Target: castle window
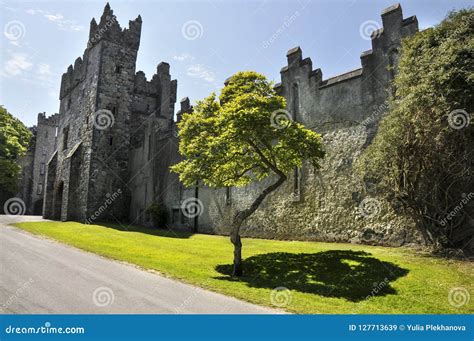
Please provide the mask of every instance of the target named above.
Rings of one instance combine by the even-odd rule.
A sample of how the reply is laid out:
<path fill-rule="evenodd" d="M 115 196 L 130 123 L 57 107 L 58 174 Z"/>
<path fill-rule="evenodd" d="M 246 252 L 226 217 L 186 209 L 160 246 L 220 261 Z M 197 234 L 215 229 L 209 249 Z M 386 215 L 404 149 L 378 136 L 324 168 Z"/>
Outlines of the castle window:
<path fill-rule="evenodd" d="M 117 74 L 120 74 L 122 69 L 123 68 L 119 65 L 116 65 L 115 68 L 114 72 Z"/>
<path fill-rule="evenodd" d="M 395 76 L 396 70 L 398 67 L 398 60 L 399 58 L 397 49 L 393 49 L 389 51 L 388 59 L 389 57 L 389 67 L 390 79 L 393 79 Z"/>
<path fill-rule="evenodd" d="M 71 98 L 69 97 L 66 104 L 66 110 L 70 110 L 69 109 L 71 105 Z"/>
<path fill-rule="evenodd" d="M 48 130 L 46 130 L 45 134 L 45 138 L 48 138 Z"/>
<path fill-rule="evenodd" d="M 227 205 L 231 205 L 231 187 L 227 186 L 226 188 L 225 203 Z"/>
<path fill-rule="evenodd" d="M 117 114 L 118 110 L 116 106 L 113 106 L 111 110 L 112 113 L 115 119 L 117 116 Z"/>
<path fill-rule="evenodd" d="M 37 195 L 41 195 L 43 192 L 43 183 L 42 185 L 41 183 L 37 185 Z"/>
<path fill-rule="evenodd" d="M 293 193 L 293 200 L 294 202 L 298 202 L 300 201 L 301 187 L 301 177 L 300 170 L 299 168 L 295 168 L 294 173 Z"/>
<path fill-rule="evenodd" d="M 112 146 L 113 144 L 113 137 L 110 137 L 109 140 L 109 145 Z"/>
<path fill-rule="evenodd" d="M 47 153 L 47 148 L 48 147 L 44 146 L 42 148 L 42 154 L 44 157 Z"/>
<path fill-rule="evenodd" d="M 292 117 L 294 121 L 296 121 L 298 116 L 299 110 L 299 93 L 298 84 L 293 84 L 292 90 Z"/>
<path fill-rule="evenodd" d="M 148 136 L 148 155 L 147 157 L 149 161 L 151 157 L 151 149 L 152 137 L 150 133 Z"/>
<path fill-rule="evenodd" d="M 40 175 L 46 174 L 45 173 L 45 163 L 41 163 L 40 166 Z"/>
<path fill-rule="evenodd" d="M 69 129 L 69 125 L 68 127 L 64 127 L 63 130 L 63 150 L 67 149 L 68 147 L 68 143 Z"/>

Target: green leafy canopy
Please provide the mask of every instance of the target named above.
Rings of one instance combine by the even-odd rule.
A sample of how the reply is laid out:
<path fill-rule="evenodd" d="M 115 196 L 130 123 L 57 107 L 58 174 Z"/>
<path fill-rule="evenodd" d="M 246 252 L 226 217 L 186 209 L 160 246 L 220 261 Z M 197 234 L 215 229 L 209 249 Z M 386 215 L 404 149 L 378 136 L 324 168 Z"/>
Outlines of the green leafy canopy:
<path fill-rule="evenodd" d="M 416 218 L 426 239 L 430 241 L 440 240 L 444 244 L 463 246 L 474 235 L 466 229 L 469 213 L 468 208 L 462 210 L 451 219 L 445 219 L 462 200 L 465 193 L 474 192 L 474 177 L 472 173 L 474 156 L 474 126 L 471 119 L 474 103 L 474 10 L 470 9 L 451 13 L 439 26 L 422 31 L 403 41 L 397 75 L 393 83 L 393 94 L 390 102 L 388 115 L 382 120 L 373 143 L 362 156 L 359 167 L 368 178 L 376 179 L 389 193 L 393 194 L 408 208 L 408 212 Z"/>
<path fill-rule="evenodd" d="M 315 167 L 319 167 L 319 161 L 324 155 L 321 146 L 321 136 L 315 132 L 306 128 L 301 124 L 288 120 L 283 128 L 272 124 L 275 113 L 284 110 L 286 104 L 284 98 L 276 94 L 272 86 L 263 75 L 250 71 L 236 73 L 222 90 L 219 99 L 213 94 L 203 100 L 198 102 L 193 113 L 185 114 L 179 124 L 180 153 L 185 159 L 172 167 L 172 171 L 180 174 L 180 180 L 188 187 L 200 181 L 211 187 L 244 186 L 256 180 L 261 180 L 271 175 L 285 175 L 296 167 L 300 167 L 304 159 Z"/>
<path fill-rule="evenodd" d="M 22 156 L 26 153 L 32 134 L 21 121 L 14 117 L 2 106 L 0 106 L 0 190 L 5 193 L 7 192 L 12 193 L 16 190 L 17 180 L 21 169 L 17 162 L 18 158 Z"/>

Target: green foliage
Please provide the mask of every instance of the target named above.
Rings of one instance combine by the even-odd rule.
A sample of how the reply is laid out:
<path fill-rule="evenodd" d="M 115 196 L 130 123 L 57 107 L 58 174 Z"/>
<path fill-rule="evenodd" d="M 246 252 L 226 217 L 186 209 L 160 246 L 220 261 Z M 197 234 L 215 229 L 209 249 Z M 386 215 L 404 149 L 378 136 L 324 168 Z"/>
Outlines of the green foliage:
<path fill-rule="evenodd" d="M 447 220 L 448 215 L 459 206 L 466 194 L 474 191 L 473 157 L 474 147 L 474 127 L 472 122 L 474 78 L 474 11 L 470 9 L 452 13 L 438 26 L 421 32 L 403 41 L 398 72 L 393 83 L 393 94 L 390 101 L 389 114 L 382 120 L 374 142 L 362 157 L 360 167 L 368 178 L 376 179 L 386 189 L 403 203 L 407 213 L 415 218 L 427 242 L 447 247 L 463 247 L 474 235 L 468 226 L 469 215 L 473 216 L 472 208 L 465 207 Z"/>
<path fill-rule="evenodd" d="M 323 155 L 320 135 L 295 122 L 288 121 L 284 130 L 272 125 L 272 113 L 285 108 L 285 99 L 275 93 L 271 83 L 262 75 L 249 71 L 236 73 L 229 81 L 228 85 L 224 87 L 218 100 L 214 94 L 198 102 L 193 113 L 184 115 L 179 125 L 180 152 L 186 159 L 172 167 L 173 171 L 179 173 L 181 181 L 187 186 L 192 186 L 198 180 L 211 187 L 243 186 L 276 174 L 287 174 L 293 169 L 302 165 L 304 159 L 317 168 L 319 160 Z"/>
<path fill-rule="evenodd" d="M 146 213 L 147 213 L 151 215 L 154 226 L 159 228 L 163 228 L 167 227 L 168 217 L 168 212 L 165 206 L 156 202 L 154 202 L 147 208 Z"/>
<path fill-rule="evenodd" d="M 17 163 L 17 159 L 25 154 L 29 145 L 32 134 L 22 122 L 13 116 L 2 106 L 0 106 L 0 191 L 3 193 L 8 193 L 12 194 L 16 191 L 18 176 L 21 170 L 20 166 Z"/>

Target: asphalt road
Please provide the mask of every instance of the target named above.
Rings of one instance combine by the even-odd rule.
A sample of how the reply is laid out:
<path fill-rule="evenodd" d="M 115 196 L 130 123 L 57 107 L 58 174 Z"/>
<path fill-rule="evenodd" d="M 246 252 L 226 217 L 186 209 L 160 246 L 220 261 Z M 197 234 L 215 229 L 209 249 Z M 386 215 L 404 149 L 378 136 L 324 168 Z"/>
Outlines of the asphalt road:
<path fill-rule="evenodd" d="M 35 313 L 94 314 L 123 313 L 172 314 L 176 313 L 187 314 L 274 314 L 280 311 L 258 306 L 182 283 L 129 265 L 114 261 L 71 247 L 33 235 L 8 225 L 14 222 L 21 221 L 41 220 L 41 217 L 23 216 L 8 216 L 0 215 L 0 313 Z"/>

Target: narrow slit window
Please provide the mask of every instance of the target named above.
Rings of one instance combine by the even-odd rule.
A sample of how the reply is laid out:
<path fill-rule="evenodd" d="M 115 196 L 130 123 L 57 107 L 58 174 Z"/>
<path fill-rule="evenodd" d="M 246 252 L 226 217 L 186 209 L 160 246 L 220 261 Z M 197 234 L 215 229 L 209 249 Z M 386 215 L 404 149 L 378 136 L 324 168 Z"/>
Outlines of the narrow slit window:
<path fill-rule="evenodd" d="M 296 121 L 298 117 L 299 111 L 299 93 L 298 84 L 293 84 L 293 88 L 292 95 L 293 93 L 292 104 L 292 117 L 293 121 Z"/>
<path fill-rule="evenodd" d="M 296 202 L 300 201 L 301 189 L 301 171 L 299 168 L 295 168 L 294 173 L 293 193 L 293 201 Z"/>
<path fill-rule="evenodd" d="M 68 141 L 69 131 L 69 127 L 65 127 L 64 129 L 63 127 L 63 150 L 67 149 L 68 147 Z"/>

